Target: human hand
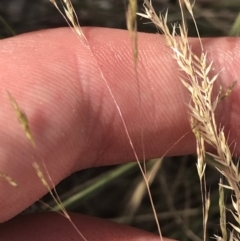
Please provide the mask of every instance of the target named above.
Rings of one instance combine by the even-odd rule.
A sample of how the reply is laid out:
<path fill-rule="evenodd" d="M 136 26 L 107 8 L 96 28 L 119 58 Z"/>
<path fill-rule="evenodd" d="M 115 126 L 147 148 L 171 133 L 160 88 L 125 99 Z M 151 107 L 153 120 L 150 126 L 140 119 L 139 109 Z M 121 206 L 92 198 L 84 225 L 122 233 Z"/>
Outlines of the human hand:
<path fill-rule="evenodd" d="M 105 84 L 97 69 L 96 64 L 89 52 L 69 29 L 56 29 L 27 34 L 0 41 L 1 60 L 0 65 L 1 72 L 0 119 L 0 170 L 15 179 L 20 188 L 13 187 L 0 178 L 0 222 L 10 219 L 46 193 L 46 189 L 39 180 L 32 166 L 33 161 L 39 161 L 39 156 L 43 159 L 55 184 L 75 171 L 95 166 L 108 165 L 134 160 L 134 156 L 118 113 Z M 188 121 L 188 110 L 186 104 L 189 100 L 188 92 L 184 89 L 179 79 L 178 67 L 172 57 L 171 51 L 167 48 L 159 35 L 149 34 L 139 34 L 139 44 L 140 56 L 138 69 L 141 89 L 142 111 L 138 111 L 139 102 L 136 78 L 134 73 L 133 60 L 129 35 L 126 31 L 97 28 L 85 28 L 84 32 L 89 41 L 95 56 L 111 88 L 128 127 L 131 138 L 138 154 L 141 159 L 141 150 L 140 131 L 144 129 L 144 145 L 147 158 L 162 156 L 169 149 L 168 155 L 181 155 L 195 152 L 195 144 L 193 136 L 189 134 L 176 145 L 174 145 L 182 136 L 191 131 Z M 20 217 L 0 225 L 1 240 L 37 240 L 66 240 L 67 237 L 78 240 L 78 236 L 67 221 L 54 214 L 42 214 Z M 141 231 L 92 218 L 75 214 L 73 219 L 88 240 L 138 240 L 143 237 L 147 240 L 158 240 L 157 236 Z M 239 51 L 239 39 L 207 39 L 203 41 L 205 48 L 209 53 L 209 57 L 213 59 L 216 72 L 225 67 L 218 80 L 227 86 L 238 79 Z M 239 88 L 237 84 L 233 92 L 219 107 L 216 113 L 218 121 L 226 127 L 226 131 L 231 130 L 229 140 L 239 140 L 240 136 L 238 125 Z M 10 92 L 27 114 L 36 144 L 36 150 L 29 144 L 18 122 L 8 97 L 6 90 Z M 193 47 L 197 52 L 198 40 L 192 40 Z"/>

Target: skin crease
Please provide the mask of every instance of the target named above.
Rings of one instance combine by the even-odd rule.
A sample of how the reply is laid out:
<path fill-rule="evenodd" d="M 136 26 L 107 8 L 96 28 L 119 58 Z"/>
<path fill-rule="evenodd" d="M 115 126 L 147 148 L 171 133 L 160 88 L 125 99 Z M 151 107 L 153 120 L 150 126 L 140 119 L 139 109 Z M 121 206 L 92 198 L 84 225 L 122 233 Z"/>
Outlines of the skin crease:
<path fill-rule="evenodd" d="M 189 98 L 188 93 L 179 80 L 178 67 L 173 59 L 172 54 L 160 36 L 155 34 L 139 34 L 139 44 L 140 54 L 138 67 L 142 109 L 138 109 L 139 102 L 136 78 L 134 74 L 133 61 L 128 31 L 97 28 L 84 28 L 84 32 L 91 46 L 95 60 L 89 51 L 69 29 L 62 28 L 26 34 L 0 41 L 0 52 L 1 56 L 0 67 L 0 106 L 0 134 L 1 138 L 0 153 L 0 170 L 13 178 L 19 184 L 18 188 L 13 187 L 0 178 L 0 222 L 7 221 L 41 197 L 46 191 L 32 167 L 32 163 L 44 161 L 52 179 L 55 184 L 75 171 L 93 166 L 108 165 L 135 160 L 119 115 L 96 65 L 96 60 L 106 78 L 123 115 L 138 156 L 142 158 L 140 131 L 144 130 L 144 145 L 147 158 L 162 156 L 169 149 L 168 155 L 183 155 L 195 152 L 195 143 L 188 124 L 187 105 Z M 217 82 L 227 86 L 238 79 L 240 57 L 240 40 L 236 38 L 203 39 L 203 44 L 210 60 L 214 60 L 213 74 L 222 71 Z M 42 215 L 38 218 L 24 216 L 0 225 L 1 240 L 18 240 L 20 233 L 23 240 L 38 240 L 33 237 L 37 235 L 39 240 L 47 240 L 51 232 L 51 228 L 46 229 L 46 224 L 61 229 L 62 221 L 53 214 Z M 101 236 L 108 225 L 114 225 L 114 233 L 108 232 L 103 240 L 127 240 L 131 232 L 133 240 L 155 240 L 151 234 L 135 230 L 106 222 L 77 215 L 73 218 L 88 231 L 89 240 L 96 240 L 96 233 Z M 230 143 L 240 140 L 239 125 L 239 83 L 232 94 L 221 103 L 216 113 L 218 123 L 224 126 Z M 10 92 L 27 115 L 36 143 L 36 150 L 31 146 L 24 135 L 8 98 L 6 90 Z M 65 239 L 56 231 L 54 240 L 66 239 L 72 232 L 72 227 L 64 229 Z M 198 40 L 191 39 L 193 51 L 200 52 Z M 236 144 L 235 154 L 239 154 L 239 144 Z M 176 143 L 182 136 L 186 136 L 177 144 Z M 19 226 L 24 221 L 27 225 Z M 123 233 L 121 237 L 115 233 Z M 137 235 L 141 232 L 141 238 Z"/>

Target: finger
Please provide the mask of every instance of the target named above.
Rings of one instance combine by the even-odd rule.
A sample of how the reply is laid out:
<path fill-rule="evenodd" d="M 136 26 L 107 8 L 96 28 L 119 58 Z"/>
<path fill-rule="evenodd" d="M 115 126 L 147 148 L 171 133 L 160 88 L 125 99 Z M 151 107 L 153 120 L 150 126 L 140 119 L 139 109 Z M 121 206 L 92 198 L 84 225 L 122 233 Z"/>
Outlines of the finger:
<path fill-rule="evenodd" d="M 58 214 L 50 213 L 45 214 L 40 214 L 30 215 L 24 216 L 20 216 L 10 221 L 5 223 L 0 226 L 1 240 L 4 241 L 10 241 L 19 240 L 19 236 L 23 240 L 28 241 L 33 240 L 38 241 L 47 240 L 83 240 L 77 231 L 76 231 L 68 220 Z M 74 223 L 86 240 L 93 241 L 118 241 L 127 240 L 131 241 L 144 240 L 159 240 L 159 236 L 140 230 L 108 221 L 83 215 L 75 214 L 71 214 L 71 218 Z M 170 239 L 164 238 L 163 241 L 171 241 Z"/>
<path fill-rule="evenodd" d="M 178 155 L 192 153 L 195 148 L 194 139 L 189 133 L 178 145 L 174 145 L 181 137 L 190 131 L 186 105 L 189 101 L 189 96 L 178 79 L 179 75 L 178 68 L 172 57 L 171 51 L 165 46 L 163 39 L 159 35 L 139 34 L 140 61 L 138 66 L 140 91 L 143 106 L 139 108 L 138 82 L 135 75 L 129 34 L 125 31 L 104 29 L 86 28 L 85 32 L 93 51 L 94 59 L 89 51 L 69 29 L 59 29 L 27 34 L 0 42 L 1 58 L 5 60 L 0 62 L 1 76 L 1 90 L 0 101 L 1 105 L 0 124 L 1 145 L 0 160 L 0 170 L 14 178 L 19 185 L 17 189 L 9 186 L 1 179 L 0 206 L 1 210 L 0 221 L 8 219 L 43 195 L 46 190 L 40 181 L 32 167 L 32 163 L 44 161 L 52 179 L 55 184 L 75 170 L 92 166 L 118 163 L 135 159 L 121 119 L 113 100 L 99 71 L 98 66 L 104 75 L 124 118 L 133 144 L 139 157 L 142 158 L 141 131 L 144 130 L 143 142 L 147 158 L 160 156 L 173 146 L 167 155 Z M 203 42 L 210 55 L 215 59 L 215 71 L 220 70 L 224 65 L 225 71 L 221 75 L 220 81 L 226 84 L 237 77 L 238 51 L 238 39 L 232 40 L 221 39 L 217 40 L 208 39 Z M 237 107 L 240 101 L 237 94 L 238 85 L 233 94 L 224 103 L 217 114 L 220 122 L 229 128 L 238 126 Z M 31 146 L 24 135 L 8 98 L 7 89 L 27 114 L 36 145 L 36 150 Z M 198 52 L 198 40 L 192 40 L 193 47 Z M 238 139 L 239 134 L 236 130 L 230 137 L 234 139 Z M 222 54 L 231 50 L 224 60 Z"/>

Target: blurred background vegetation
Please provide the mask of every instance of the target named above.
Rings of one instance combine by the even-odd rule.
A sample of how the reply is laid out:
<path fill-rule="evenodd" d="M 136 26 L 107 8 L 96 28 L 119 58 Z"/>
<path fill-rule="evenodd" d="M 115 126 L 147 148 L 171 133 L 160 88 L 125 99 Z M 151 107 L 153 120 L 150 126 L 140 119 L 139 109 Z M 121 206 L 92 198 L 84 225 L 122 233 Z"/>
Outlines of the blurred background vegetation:
<path fill-rule="evenodd" d="M 59 184 L 57 189 L 68 210 L 79 212 L 113 220 L 153 232 L 157 232 L 156 226 L 148 197 L 142 186 L 142 178 L 138 166 L 133 163 L 124 165 L 94 168 L 76 173 Z M 191 240 L 198 241 L 202 240 L 202 210 L 200 188 L 195 164 L 196 160 L 194 156 L 165 158 L 161 163 L 151 186 L 154 201 L 160 222 L 163 235 L 172 238 L 184 241 Z M 13 35 L 42 29 L 67 26 L 62 17 L 48 0 L 0 0 L 0 37 L 5 38 Z M 240 0 L 196 0 L 195 7 L 195 15 L 202 37 L 209 37 L 239 35 L 239 25 Z M 71 0 L 74 6 L 82 26 L 97 26 L 126 29 L 125 12 L 127 4 L 125 0 Z M 208 238 L 218 233 L 220 236 L 218 205 L 218 187 L 219 175 L 215 170 L 207 168 L 207 187 L 211 193 L 211 204 L 208 227 Z M 155 10 L 163 12 L 169 9 L 169 22 L 182 21 L 177 0 L 152 0 Z M 139 20 L 139 31 L 150 32 L 157 32 L 152 24 L 144 24 L 144 20 Z M 39 202 L 30 207 L 24 213 L 40 211 L 46 209 Z M 189 17 L 189 36 L 195 36 L 196 32 Z M 153 160 L 148 163 L 149 170 L 161 160 Z M 43 198 L 44 202 L 53 205 L 51 198 L 47 195 Z M 139 11 L 141 11 L 143 0 L 139 1 Z M 230 195 L 226 195 L 226 200 L 230 200 Z"/>
<path fill-rule="evenodd" d="M 42 29 L 64 26 L 66 26 L 66 22 L 64 20 L 51 3 L 47 0 L 0 0 L 0 12 L 1 18 L 5 20 L 17 34 Z M 203 29 L 202 34 L 204 36 L 224 36 L 228 35 L 239 12 L 239 0 L 196 0 L 195 8 L 195 15 L 200 29 Z M 127 0 L 71 0 L 79 17 L 80 22 L 82 25 L 107 27 L 114 28 L 126 28 L 125 19 L 125 13 Z M 169 8 L 169 22 L 180 21 L 181 18 L 178 6 L 178 0 L 151 0 L 157 11 L 164 11 Z M 139 23 L 139 31 L 150 32 L 155 32 L 155 28 L 151 25 L 147 24 Z M 5 37 L 11 35 L 4 26 L 3 22 L 1 22 L 0 34 Z M 143 0 L 138 0 L 140 11 L 142 8 Z"/>

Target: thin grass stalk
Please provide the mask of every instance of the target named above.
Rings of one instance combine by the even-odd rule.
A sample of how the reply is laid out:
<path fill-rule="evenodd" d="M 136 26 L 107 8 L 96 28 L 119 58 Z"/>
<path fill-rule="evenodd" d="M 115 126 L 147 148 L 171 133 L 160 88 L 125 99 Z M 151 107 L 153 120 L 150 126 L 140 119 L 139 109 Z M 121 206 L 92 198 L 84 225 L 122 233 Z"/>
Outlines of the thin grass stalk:
<path fill-rule="evenodd" d="M 35 161 L 33 164 L 34 169 L 35 169 L 38 176 L 42 183 L 46 188 L 55 202 L 60 208 L 60 211 L 62 212 L 57 212 L 61 215 L 67 219 L 71 224 L 80 237 L 85 241 L 88 241 L 79 229 L 72 220 L 64 206 L 61 201 L 59 196 L 56 191 L 55 186 L 47 169 L 44 162 L 43 163 L 44 169 L 47 174 L 47 176 L 49 180 L 47 181 L 42 169 L 41 168 Z M 52 184 L 52 187 L 50 187 L 49 182 Z M 48 206 L 50 209 L 52 208 Z"/>
<path fill-rule="evenodd" d="M 220 183 L 219 188 L 219 202 L 220 218 L 220 227 L 222 235 L 223 241 L 227 241 L 227 236 L 226 219 L 226 209 L 224 199 L 224 188 L 222 187 L 223 181 L 221 177 L 219 183 Z"/>

